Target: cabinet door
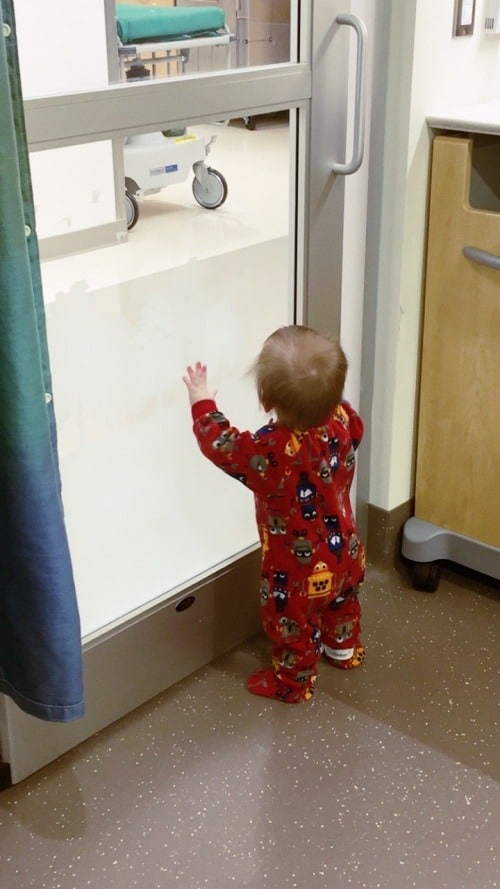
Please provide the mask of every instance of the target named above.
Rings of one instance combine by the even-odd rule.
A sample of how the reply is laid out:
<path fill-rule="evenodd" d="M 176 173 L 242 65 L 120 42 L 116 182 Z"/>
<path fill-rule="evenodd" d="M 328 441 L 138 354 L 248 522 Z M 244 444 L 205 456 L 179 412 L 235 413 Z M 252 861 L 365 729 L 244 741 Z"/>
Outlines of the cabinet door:
<path fill-rule="evenodd" d="M 500 412 L 497 407 L 500 381 L 500 271 L 469 259 L 462 252 L 464 247 L 473 246 L 491 254 L 500 254 L 500 213 L 473 208 L 469 200 L 473 139 L 439 136 L 434 140 L 428 237 L 416 490 L 416 517 L 492 546 L 500 546 Z M 500 162 L 500 140 L 497 155 Z"/>

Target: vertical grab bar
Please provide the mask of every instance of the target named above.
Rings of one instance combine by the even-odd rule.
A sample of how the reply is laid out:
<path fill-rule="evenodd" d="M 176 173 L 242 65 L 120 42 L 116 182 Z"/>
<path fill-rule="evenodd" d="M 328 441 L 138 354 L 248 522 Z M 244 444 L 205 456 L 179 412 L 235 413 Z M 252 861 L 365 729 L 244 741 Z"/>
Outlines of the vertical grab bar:
<path fill-rule="evenodd" d="M 365 83 L 365 62 L 367 33 L 365 24 L 359 17 L 349 14 L 339 14 L 335 21 L 340 25 L 345 25 L 353 28 L 357 36 L 356 80 L 355 87 L 355 105 L 353 151 L 351 160 L 345 163 L 333 162 L 332 171 L 337 174 L 348 175 L 355 173 L 361 165 L 363 159 L 364 147 L 365 113 L 364 89 Z"/>

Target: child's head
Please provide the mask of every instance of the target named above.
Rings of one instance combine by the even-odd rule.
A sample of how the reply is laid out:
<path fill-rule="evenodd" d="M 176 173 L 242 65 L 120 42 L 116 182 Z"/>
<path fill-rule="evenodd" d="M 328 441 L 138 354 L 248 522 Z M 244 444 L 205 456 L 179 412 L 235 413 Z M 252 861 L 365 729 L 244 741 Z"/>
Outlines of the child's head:
<path fill-rule="evenodd" d="M 268 337 L 254 365 L 254 370 L 259 398 L 265 410 L 274 410 L 279 421 L 288 428 L 304 430 L 320 425 L 326 421 L 341 400 L 347 369 L 347 359 L 337 339 L 324 336 L 305 326 L 292 325 L 280 328 Z"/>

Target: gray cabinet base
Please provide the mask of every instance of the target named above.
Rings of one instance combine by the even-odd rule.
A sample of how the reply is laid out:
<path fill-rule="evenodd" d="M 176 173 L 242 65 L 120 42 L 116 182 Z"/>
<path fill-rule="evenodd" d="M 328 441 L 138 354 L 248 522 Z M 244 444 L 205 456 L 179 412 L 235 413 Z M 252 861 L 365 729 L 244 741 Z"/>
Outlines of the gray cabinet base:
<path fill-rule="evenodd" d="M 404 525 L 402 543 L 402 556 L 416 563 L 429 563 L 441 560 L 447 560 L 500 580 L 500 549 L 470 538 L 465 537 L 454 532 L 437 526 L 412 516 Z"/>

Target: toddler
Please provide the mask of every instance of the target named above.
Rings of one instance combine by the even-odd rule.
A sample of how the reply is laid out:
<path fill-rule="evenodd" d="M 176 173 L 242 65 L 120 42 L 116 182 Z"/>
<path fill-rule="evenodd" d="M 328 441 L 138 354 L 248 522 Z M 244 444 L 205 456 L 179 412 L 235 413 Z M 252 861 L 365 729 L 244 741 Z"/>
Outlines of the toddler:
<path fill-rule="evenodd" d="M 355 452 L 363 433 L 363 422 L 347 401 L 341 400 L 348 363 L 339 342 L 304 326 L 294 325 L 280 328 L 267 338 L 253 368 L 260 402 L 266 412 L 273 412 L 275 418 L 254 433 L 237 430 L 219 410 L 208 387 L 206 367 L 198 361 L 183 377 L 189 393 L 195 433 L 201 451 L 210 461 L 254 492 L 257 524 L 262 548 L 260 600 L 263 629 L 272 643 L 272 667 L 252 673 L 246 683 L 252 693 L 295 704 L 312 698 L 319 658 L 323 655 L 330 664 L 343 669 L 359 667 L 365 654 L 360 641 L 360 606 L 357 593 L 364 576 L 364 555 L 350 503 L 350 489 L 355 467 Z"/>

